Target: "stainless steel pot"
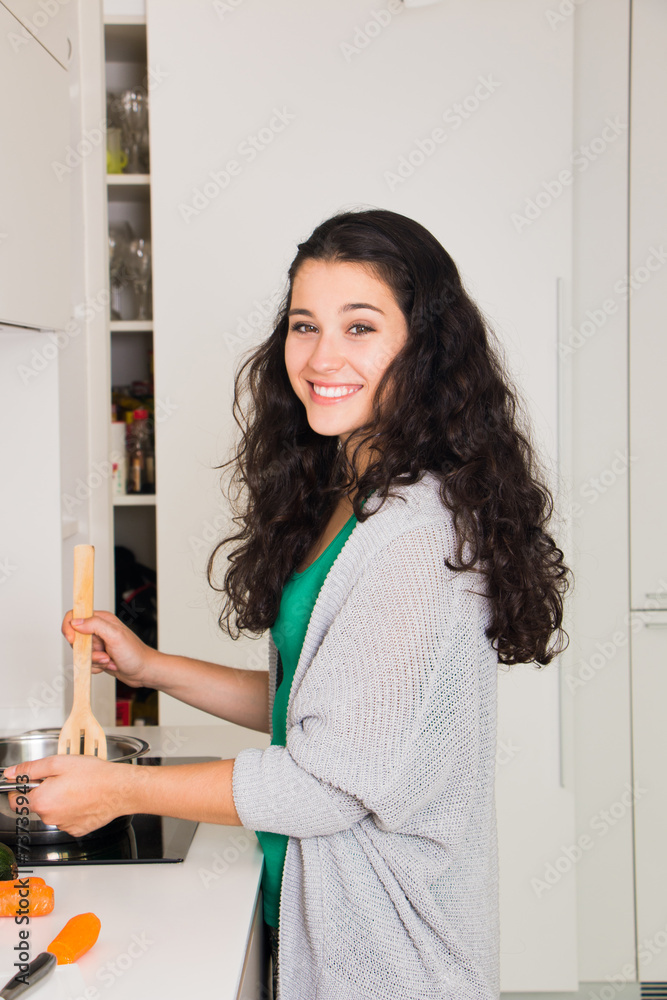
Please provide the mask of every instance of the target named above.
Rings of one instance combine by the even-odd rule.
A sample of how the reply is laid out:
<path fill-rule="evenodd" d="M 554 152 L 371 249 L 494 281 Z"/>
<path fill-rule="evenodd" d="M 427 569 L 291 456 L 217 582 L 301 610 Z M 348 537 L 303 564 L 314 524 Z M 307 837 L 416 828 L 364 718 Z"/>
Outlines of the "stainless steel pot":
<path fill-rule="evenodd" d="M 119 825 L 128 827 L 132 816 L 121 817 L 82 838 L 75 838 L 54 826 L 43 823 L 36 813 L 30 812 L 28 827 L 17 827 L 17 814 L 10 809 L 8 796 L 0 794 L 0 841 L 10 846 L 18 845 L 18 835 L 28 835 L 30 843 L 37 845 L 80 842 L 98 838 L 118 831 Z M 14 764 L 28 762 L 57 754 L 58 740 L 58 729 L 48 731 L 0 738 L 0 772 Z M 151 748 L 144 740 L 129 736 L 107 736 L 108 761 L 134 763 Z M 14 790 L 16 783 L 0 781 L 0 792 Z"/>

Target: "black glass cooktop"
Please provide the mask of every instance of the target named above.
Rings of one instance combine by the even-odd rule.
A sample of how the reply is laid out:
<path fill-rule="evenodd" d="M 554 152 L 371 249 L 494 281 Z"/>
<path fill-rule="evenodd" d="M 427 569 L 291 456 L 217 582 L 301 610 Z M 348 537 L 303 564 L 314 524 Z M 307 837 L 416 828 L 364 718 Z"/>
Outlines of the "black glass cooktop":
<path fill-rule="evenodd" d="M 198 825 L 196 821 L 141 814 L 130 817 L 120 817 L 107 826 L 104 834 L 93 833 L 77 840 L 65 843 L 43 844 L 31 843 L 29 853 L 19 860 L 19 869 L 24 870 L 34 867 L 60 865 L 155 863 L 178 863 L 185 859 Z M 164 766 L 206 762 L 221 759 L 216 757 L 165 758 L 144 757 L 138 759 L 135 766 Z"/>

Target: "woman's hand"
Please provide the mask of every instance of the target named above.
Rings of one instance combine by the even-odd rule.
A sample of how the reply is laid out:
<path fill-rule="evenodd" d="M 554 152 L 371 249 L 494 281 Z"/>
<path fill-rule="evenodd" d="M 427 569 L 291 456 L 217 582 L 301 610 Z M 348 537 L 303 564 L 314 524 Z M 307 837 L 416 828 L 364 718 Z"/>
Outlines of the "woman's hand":
<path fill-rule="evenodd" d="M 76 632 L 93 635 L 92 673 L 108 672 L 130 687 L 154 687 L 148 676 L 148 667 L 157 652 L 146 645 L 112 613 L 105 611 L 96 611 L 92 617 L 84 619 L 73 619 L 73 613 L 70 609 L 66 614 L 62 626 L 62 633 L 72 646 Z"/>
<path fill-rule="evenodd" d="M 43 821 L 77 837 L 90 833 L 120 816 L 145 813 L 234 826 L 242 826 L 233 798 L 233 759 L 166 767 L 147 767 L 104 761 L 92 756 L 56 755 L 39 760 L 12 765 L 5 770 L 4 777 L 15 780 L 42 780 L 38 787 L 24 794 L 20 791 L 9 793 L 10 807 L 24 817 L 30 810 L 37 813 Z"/>
<path fill-rule="evenodd" d="M 26 793 L 9 793 L 10 807 L 19 813 L 26 808 L 38 814 L 42 821 L 76 837 L 80 837 L 103 826 L 119 816 L 127 814 L 134 768 L 126 764 L 114 763 L 83 755 L 57 755 L 38 760 L 19 764 L 5 769 L 4 778 L 14 780 L 17 776 L 31 780 L 43 779 L 39 787 Z"/>

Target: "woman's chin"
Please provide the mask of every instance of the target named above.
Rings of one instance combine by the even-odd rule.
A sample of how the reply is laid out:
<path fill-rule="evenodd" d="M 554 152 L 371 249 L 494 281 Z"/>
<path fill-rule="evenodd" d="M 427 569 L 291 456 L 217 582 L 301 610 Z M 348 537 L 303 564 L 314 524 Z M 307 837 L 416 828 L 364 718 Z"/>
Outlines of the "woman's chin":
<path fill-rule="evenodd" d="M 314 432 L 323 436 L 337 437 L 344 441 L 348 438 L 354 428 L 350 423 L 339 418 L 335 420 L 334 415 L 308 412 L 307 416 L 310 427 Z"/>

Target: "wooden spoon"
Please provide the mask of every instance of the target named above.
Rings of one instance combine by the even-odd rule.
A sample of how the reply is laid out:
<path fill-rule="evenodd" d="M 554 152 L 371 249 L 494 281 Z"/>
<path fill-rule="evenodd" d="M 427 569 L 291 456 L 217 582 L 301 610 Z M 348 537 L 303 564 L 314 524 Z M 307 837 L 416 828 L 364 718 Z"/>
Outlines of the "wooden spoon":
<path fill-rule="evenodd" d="M 90 701 L 93 636 L 76 632 L 73 644 L 73 703 L 71 712 L 60 733 L 58 744 L 58 754 L 76 754 L 95 755 L 100 758 L 107 759 L 106 735 L 93 714 Z M 88 618 L 93 615 L 94 559 L 94 547 L 90 545 L 76 545 L 74 551 L 73 618 Z"/>

